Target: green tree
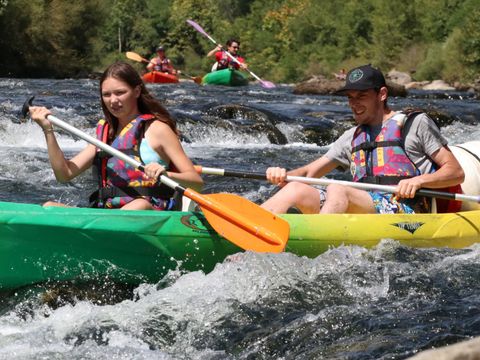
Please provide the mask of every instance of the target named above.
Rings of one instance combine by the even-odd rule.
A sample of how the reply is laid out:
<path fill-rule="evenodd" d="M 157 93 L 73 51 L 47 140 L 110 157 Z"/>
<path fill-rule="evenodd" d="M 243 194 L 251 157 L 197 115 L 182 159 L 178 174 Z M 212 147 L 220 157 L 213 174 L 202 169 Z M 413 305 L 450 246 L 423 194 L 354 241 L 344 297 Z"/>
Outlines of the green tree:
<path fill-rule="evenodd" d="M 480 24 L 479 20 L 480 16 L 480 9 L 476 8 L 467 15 L 462 30 L 462 36 L 460 38 L 460 45 L 462 61 L 467 68 L 468 77 L 473 78 L 479 75 L 480 71 Z"/>

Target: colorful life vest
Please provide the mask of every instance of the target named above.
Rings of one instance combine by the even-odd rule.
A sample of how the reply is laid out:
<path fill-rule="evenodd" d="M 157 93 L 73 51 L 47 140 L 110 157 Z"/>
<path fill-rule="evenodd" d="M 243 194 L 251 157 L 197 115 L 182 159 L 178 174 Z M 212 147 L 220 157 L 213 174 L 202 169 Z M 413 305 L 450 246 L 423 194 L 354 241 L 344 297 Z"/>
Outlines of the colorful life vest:
<path fill-rule="evenodd" d="M 230 67 L 237 70 L 240 68 L 239 64 L 232 60 L 230 58 L 226 53 L 227 52 L 223 51 L 222 50 L 220 59 L 217 59 L 217 63 L 216 70 L 221 70 L 226 69 Z M 238 59 L 240 59 L 240 57 L 232 55 L 233 56 Z"/>
<path fill-rule="evenodd" d="M 352 162 L 351 169 L 353 181 L 380 184 L 397 184 L 400 180 L 413 177 L 420 174 L 419 170 L 409 158 L 404 149 L 403 142 L 402 130 L 407 117 L 403 114 L 397 114 L 384 123 L 378 136 L 372 140 L 367 126 L 363 125 L 358 126 L 354 133 L 352 144 Z"/>
<path fill-rule="evenodd" d="M 111 156 L 100 150 L 98 150 L 93 163 L 99 184 L 99 190 L 93 193 L 89 200 L 97 207 L 119 208 L 136 198 L 143 197 L 149 200 L 155 208 L 160 209 L 167 207 L 162 200 L 168 200 L 173 196 L 174 191 L 168 187 L 162 184 L 158 185 L 156 181 L 145 177 L 143 172 L 134 168 L 120 159 Z M 152 115 L 140 115 L 123 128 L 121 132 L 114 140 L 110 146 L 128 155 L 137 161 L 142 162 L 139 151 L 141 142 L 143 138 L 145 123 L 156 118 Z M 104 120 L 100 120 L 97 125 L 96 132 L 97 138 L 103 142 L 107 143 L 108 135 L 108 123 Z"/>
<path fill-rule="evenodd" d="M 365 125 L 358 126 L 354 134 L 352 142 L 352 161 L 351 170 L 354 181 L 390 185 L 397 184 L 400 180 L 421 174 L 415 165 L 409 158 L 404 149 L 404 138 L 402 131 L 406 122 L 412 120 L 422 112 L 416 111 L 412 111 L 407 114 L 403 113 L 398 113 L 388 120 L 383 126 L 379 134 L 374 141 L 371 141 L 368 129 Z M 437 213 L 455 212 L 460 210 L 461 206 L 461 201 L 441 199 L 436 199 Z M 461 184 L 449 187 L 435 190 L 453 193 L 462 193 Z M 437 167 L 433 163 L 432 172 L 436 171 Z"/>
<path fill-rule="evenodd" d="M 171 69 L 171 67 L 168 58 L 164 57 L 166 58 L 162 59 L 159 61 L 159 58 L 156 58 L 155 61 L 154 68 L 153 66 L 154 71 L 156 71 L 168 73 Z"/>

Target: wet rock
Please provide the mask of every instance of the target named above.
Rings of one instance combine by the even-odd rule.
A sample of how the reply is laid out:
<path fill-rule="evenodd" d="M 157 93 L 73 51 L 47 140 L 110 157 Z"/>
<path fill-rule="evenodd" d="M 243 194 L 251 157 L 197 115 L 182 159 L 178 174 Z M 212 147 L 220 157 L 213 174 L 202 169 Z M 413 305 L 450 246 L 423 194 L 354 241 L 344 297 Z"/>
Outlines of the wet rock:
<path fill-rule="evenodd" d="M 345 85 L 345 80 L 332 79 L 328 79 L 322 76 L 316 76 L 308 80 L 300 83 L 295 86 L 292 93 L 299 95 L 310 94 L 325 95 L 329 95 L 333 94 Z"/>
<path fill-rule="evenodd" d="M 424 110 L 424 111 L 429 117 L 433 119 L 438 126 L 441 127 L 447 126 L 452 124 L 453 122 L 458 120 L 458 118 L 446 113 L 436 110 L 430 109 L 426 109 L 428 110 Z"/>
<path fill-rule="evenodd" d="M 409 113 L 413 111 L 418 112 L 423 112 L 427 114 L 440 128 L 446 126 L 451 125 L 455 121 L 459 121 L 459 118 L 448 113 L 443 112 L 439 110 L 430 108 L 406 108 L 402 109 L 398 109 L 406 113 Z"/>
<path fill-rule="evenodd" d="M 447 346 L 442 348 L 429 350 L 422 352 L 408 359 L 412 360 L 428 360 L 432 359 L 439 360 L 476 360 L 480 359 L 480 336 L 471 340 L 462 342 L 454 345 Z"/>
<path fill-rule="evenodd" d="M 355 125 L 354 119 L 350 116 L 342 119 L 335 118 L 331 119 L 325 117 L 326 113 L 308 113 L 304 115 L 321 118 L 324 120 L 313 126 L 305 126 L 302 131 L 306 142 L 310 143 L 314 143 L 320 146 L 324 146 L 332 143 L 336 140 L 347 130 Z"/>
<path fill-rule="evenodd" d="M 423 90 L 441 90 L 443 91 L 454 90 L 456 89 L 445 82 L 446 81 L 440 80 L 435 80 L 430 83 L 424 86 L 423 85 Z"/>
<path fill-rule="evenodd" d="M 412 82 L 412 80 L 411 76 L 407 73 L 398 71 L 394 69 L 387 73 L 387 79 L 388 79 L 397 84 L 406 86 L 405 85 Z"/>
<path fill-rule="evenodd" d="M 480 78 L 479 78 L 474 82 L 473 87 L 474 92 L 475 90 L 476 96 L 479 100 L 480 98 Z"/>
<path fill-rule="evenodd" d="M 387 87 L 388 89 L 388 93 L 390 97 L 406 97 L 408 94 L 407 90 L 404 85 L 400 84 L 398 84 L 389 80 L 386 80 Z"/>
<path fill-rule="evenodd" d="M 299 95 L 309 94 L 324 95 L 333 95 L 345 85 L 345 81 L 341 80 L 333 79 L 328 79 L 324 77 L 320 76 L 316 76 L 306 81 L 298 84 L 293 88 L 293 93 Z M 387 86 L 389 90 L 389 95 L 395 97 L 407 97 L 407 92 L 405 86 L 396 83 L 389 80 L 387 80 Z"/>
<path fill-rule="evenodd" d="M 217 106 L 208 110 L 207 113 L 210 117 L 217 118 L 216 126 L 226 129 L 250 134 L 255 133 L 260 133 L 265 134 L 271 143 L 281 145 L 289 143 L 286 137 L 275 125 L 278 119 L 278 116 L 266 110 L 261 110 L 241 105 L 231 104 Z"/>
<path fill-rule="evenodd" d="M 404 85 L 407 90 L 410 89 L 416 89 L 420 90 L 424 88 L 423 87 L 430 83 L 429 81 L 413 81 Z"/>

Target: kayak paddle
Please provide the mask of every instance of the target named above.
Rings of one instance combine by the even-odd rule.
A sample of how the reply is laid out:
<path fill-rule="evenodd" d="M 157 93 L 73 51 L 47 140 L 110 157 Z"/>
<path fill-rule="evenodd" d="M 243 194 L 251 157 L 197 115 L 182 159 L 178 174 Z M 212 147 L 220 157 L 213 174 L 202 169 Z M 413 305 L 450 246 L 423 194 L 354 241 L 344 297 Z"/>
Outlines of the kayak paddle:
<path fill-rule="evenodd" d="M 197 203 L 200 207 L 213 229 L 223 237 L 244 250 L 278 253 L 283 251 L 288 240 L 289 232 L 289 223 L 250 201 L 237 195 L 224 193 L 204 195 L 188 188 L 184 188 L 178 183 L 164 175 L 160 175 L 159 181 Z M 120 159 L 139 170 L 144 171 L 144 165 L 125 154 L 101 141 L 87 134 L 50 114 L 47 118 L 51 123 Z M 22 115 L 26 118 L 34 97 L 32 97 L 23 104 Z"/>
<path fill-rule="evenodd" d="M 380 191 L 390 193 L 395 193 L 396 189 L 396 186 L 373 184 L 323 178 L 317 178 L 294 176 L 287 176 L 287 182 L 295 181 L 313 185 L 317 185 L 326 186 L 332 184 L 338 184 L 368 191 Z M 255 179 L 260 180 L 267 180 L 266 173 L 246 172 L 216 168 L 203 167 L 198 165 L 194 165 L 197 172 L 202 174 Z M 431 197 L 452 200 L 480 203 L 480 195 L 468 195 L 438 191 L 427 189 L 420 189 L 415 193 L 421 196 Z"/>
<path fill-rule="evenodd" d="M 126 57 L 131 60 L 138 62 L 146 63 L 148 64 L 152 61 L 147 60 L 137 53 L 133 52 L 126 52 Z M 194 77 L 182 72 L 183 71 L 177 71 L 177 74 L 184 76 L 192 80 L 197 84 L 201 84 L 202 80 L 202 76 L 200 76 Z"/>
<path fill-rule="evenodd" d="M 219 46 L 219 44 L 207 33 L 205 31 L 201 26 L 192 20 L 186 20 L 188 24 L 195 28 L 197 31 L 206 37 L 212 42 L 216 45 Z M 251 74 L 255 79 L 257 79 L 264 88 L 275 88 L 275 84 L 269 81 L 267 81 L 263 80 L 247 68 L 245 70 Z M 224 50 L 228 57 L 230 58 L 238 64 L 241 65 L 241 63 L 232 55 L 227 51 Z"/>

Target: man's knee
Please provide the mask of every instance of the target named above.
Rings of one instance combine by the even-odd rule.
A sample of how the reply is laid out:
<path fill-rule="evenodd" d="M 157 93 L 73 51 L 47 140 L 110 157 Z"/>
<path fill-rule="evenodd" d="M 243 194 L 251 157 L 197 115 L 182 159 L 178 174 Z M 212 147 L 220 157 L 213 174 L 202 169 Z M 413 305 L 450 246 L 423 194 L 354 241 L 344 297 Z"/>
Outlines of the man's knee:
<path fill-rule="evenodd" d="M 299 182 L 289 182 L 283 187 L 282 191 L 292 196 L 299 197 L 306 196 L 313 191 L 317 191 L 309 185 Z"/>
<path fill-rule="evenodd" d="M 331 184 L 326 187 L 327 195 L 333 196 L 337 196 L 344 195 L 346 196 L 348 189 L 346 186 L 339 184 Z"/>

